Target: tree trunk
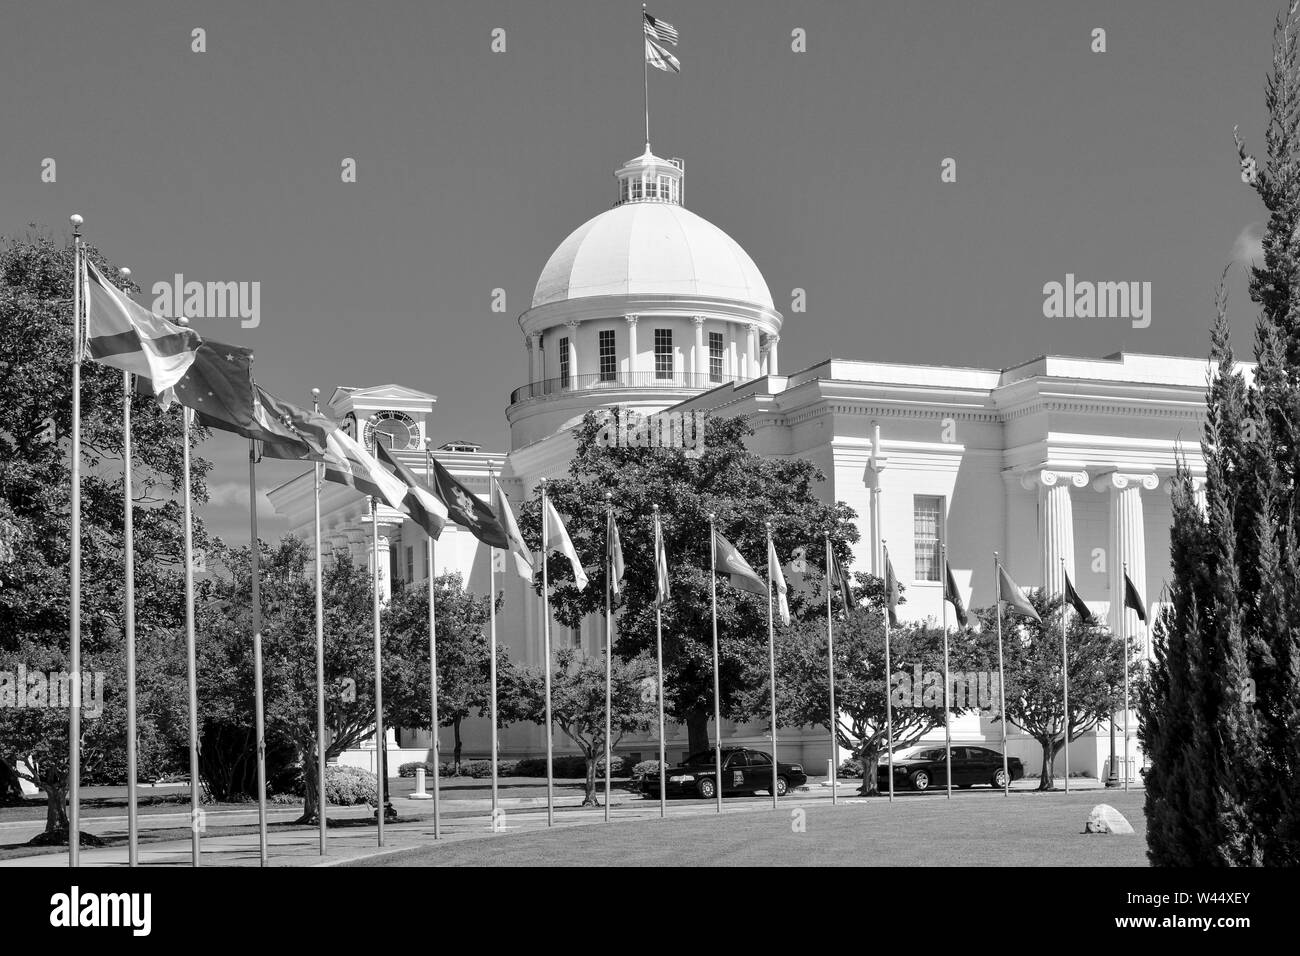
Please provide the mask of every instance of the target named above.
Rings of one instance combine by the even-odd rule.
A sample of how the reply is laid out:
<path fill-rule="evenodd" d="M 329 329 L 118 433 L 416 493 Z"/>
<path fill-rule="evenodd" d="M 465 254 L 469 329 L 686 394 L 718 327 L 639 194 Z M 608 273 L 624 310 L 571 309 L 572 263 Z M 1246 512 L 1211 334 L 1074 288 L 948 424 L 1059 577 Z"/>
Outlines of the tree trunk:
<path fill-rule="evenodd" d="M 863 768 L 863 776 L 862 783 L 859 789 L 859 794 L 867 796 L 875 796 L 879 794 L 878 781 L 878 770 L 880 762 L 880 749 L 862 750 L 857 756 Z"/>
<path fill-rule="evenodd" d="M 314 759 L 315 749 L 314 744 L 304 752 L 302 763 L 304 770 L 304 807 L 302 817 L 296 822 L 300 824 L 317 824 L 320 805 L 318 793 L 318 762 Z"/>
<path fill-rule="evenodd" d="M 1038 738 L 1043 754 L 1043 762 L 1037 791 L 1049 791 L 1054 790 L 1054 759 L 1058 749 L 1054 737 Z"/>
<path fill-rule="evenodd" d="M 581 806 L 600 806 L 596 793 L 597 758 L 589 753 L 586 757 L 586 768 L 585 795 Z"/>
<path fill-rule="evenodd" d="M 688 753 L 692 755 L 706 751 L 710 748 L 710 742 L 708 734 L 708 727 L 710 715 L 709 711 L 703 708 L 695 708 L 688 712 L 686 722 L 688 733 Z"/>
<path fill-rule="evenodd" d="M 45 834 L 49 836 L 61 834 L 66 838 L 70 827 L 66 809 L 67 795 L 66 787 L 62 785 L 46 784 L 44 788 L 47 795 L 47 816 Z"/>
<path fill-rule="evenodd" d="M 452 776 L 460 774 L 461 768 L 463 744 L 461 734 L 461 718 L 458 716 L 453 719 L 452 725 L 454 733 L 453 766 Z"/>

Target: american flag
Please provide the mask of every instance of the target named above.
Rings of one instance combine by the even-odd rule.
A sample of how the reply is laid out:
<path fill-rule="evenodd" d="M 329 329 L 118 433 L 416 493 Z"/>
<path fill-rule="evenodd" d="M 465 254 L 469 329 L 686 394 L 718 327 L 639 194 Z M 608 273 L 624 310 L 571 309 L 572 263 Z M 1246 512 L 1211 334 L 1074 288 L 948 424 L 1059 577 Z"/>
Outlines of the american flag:
<path fill-rule="evenodd" d="M 647 37 L 657 41 L 670 43 L 676 45 L 679 39 L 679 34 L 675 27 L 665 21 L 659 20 L 643 11 L 644 30 Z"/>

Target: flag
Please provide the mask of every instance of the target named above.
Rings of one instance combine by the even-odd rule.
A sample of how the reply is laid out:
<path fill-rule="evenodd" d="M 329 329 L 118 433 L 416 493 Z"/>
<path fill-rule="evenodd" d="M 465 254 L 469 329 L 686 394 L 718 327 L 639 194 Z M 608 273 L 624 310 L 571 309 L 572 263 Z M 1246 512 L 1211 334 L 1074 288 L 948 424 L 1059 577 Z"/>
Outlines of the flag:
<path fill-rule="evenodd" d="M 552 502 L 547 498 L 545 502 L 545 531 L 544 536 L 550 549 L 559 551 L 569 560 L 578 590 L 584 590 L 588 583 L 588 579 L 565 527 Z"/>
<path fill-rule="evenodd" d="M 364 494 L 385 500 L 394 509 L 403 510 L 403 503 L 407 490 L 406 485 L 385 468 L 356 441 L 338 427 L 327 435 L 327 444 L 331 459 L 325 466 L 323 477 L 327 480 L 346 485 Z"/>
<path fill-rule="evenodd" d="M 194 361 L 195 352 L 202 340 L 196 332 L 176 324 L 144 308 L 106 280 L 93 263 L 87 260 L 84 284 L 86 306 L 86 351 L 92 360 L 135 374 L 152 382 L 155 393 L 160 393 L 176 384 Z"/>
<path fill-rule="evenodd" d="M 606 549 L 607 566 L 613 569 L 610 584 L 612 595 L 620 595 L 625 569 L 620 537 L 612 510 L 608 511 L 607 522 Z"/>
<path fill-rule="evenodd" d="M 883 549 L 885 562 L 885 579 L 886 599 L 889 623 L 893 627 L 898 626 L 896 611 L 900 596 L 898 581 L 887 549 Z"/>
<path fill-rule="evenodd" d="M 1093 617 L 1091 611 L 1076 591 L 1067 573 L 1065 573 L 1065 600 L 1074 607 L 1084 625 L 1093 623 Z"/>
<path fill-rule="evenodd" d="M 505 531 L 491 507 L 462 485 L 435 459 L 431 458 L 433 470 L 430 486 L 437 497 L 446 505 L 451 521 L 467 529 L 479 540 L 491 547 L 507 550 L 511 547 Z"/>
<path fill-rule="evenodd" d="M 522 579 L 530 583 L 533 581 L 535 572 L 531 553 L 523 539 L 508 500 L 498 482 L 494 479 L 495 490 L 497 497 L 497 512 L 509 542 L 517 573 Z"/>
<path fill-rule="evenodd" d="M 769 537 L 768 544 L 768 577 L 776 589 L 779 616 L 783 625 L 790 625 L 790 616 L 788 604 L 788 587 L 773 543 Z"/>
<path fill-rule="evenodd" d="M 945 561 L 944 599 L 953 605 L 958 623 L 964 628 L 967 624 L 967 615 L 949 563 Z"/>
<path fill-rule="evenodd" d="M 714 532 L 713 565 L 715 572 L 724 573 L 730 575 L 730 583 L 735 587 L 765 596 L 769 594 L 766 585 L 735 547 L 720 534 Z"/>
<path fill-rule="evenodd" d="M 261 434 L 250 435 L 261 444 L 261 452 L 264 457 L 286 460 L 304 460 L 335 464 L 340 463 L 328 445 L 328 434 L 339 426 L 318 412 L 305 410 L 280 399 L 254 383 L 255 402 L 254 417 Z"/>
<path fill-rule="evenodd" d="M 661 607 L 670 599 L 670 584 L 666 552 L 663 541 L 662 532 L 657 513 L 655 519 L 655 554 L 656 588 L 655 605 Z"/>
<path fill-rule="evenodd" d="M 643 10 L 643 27 L 646 36 L 656 40 L 670 43 L 676 45 L 679 39 L 679 34 L 675 27 L 665 21 L 657 19 Z"/>
<path fill-rule="evenodd" d="M 681 65 L 677 58 L 655 40 L 647 36 L 645 40 L 645 59 L 648 64 L 664 72 L 680 73 Z"/>
<path fill-rule="evenodd" d="M 855 605 L 847 575 L 843 571 L 834 553 L 833 548 L 828 544 L 828 558 L 829 562 L 828 575 L 828 586 L 839 591 L 840 599 L 844 602 L 845 616 L 849 613 Z"/>
<path fill-rule="evenodd" d="M 999 582 L 998 599 L 1007 602 L 1010 606 L 1009 611 L 1031 618 L 1040 624 L 1042 623 L 1041 619 L 1022 591 L 1007 574 L 999 563 L 998 568 Z"/>
<path fill-rule="evenodd" d="M 391 450 L 384 447 L 382 442 L 376 442 L 376 456 L 381 463 L 387 466 L 406 487 L 403 502 L 409 515 L 435 541 L 440 535 L 448 520 L 448 511 L 445 505 L 417 479 L 410 469 L 398 460 Z"/>
<path fill-rule="evenodd" d="M 256 412 L 256 399 L 251 372 L 253 354 L 250 350 L 206 339 L 199 345 L 190 366 L 176 383 L 170 394 L 164 394 L 155 386 L 154 391 L 165 401 L 172 396 L 182 404 L 196 411 L 199 423 L 207 427 L 230 432 L 255 439 L 263 434 Z"/>
<path fill-rule="evenodd" d="M 1145 603 L 1125 570 L 1124 575 L 1125 591 L 1124 602 L 1125 607 L 1134 610 L 1142 623 L 1146 623 Z"/>

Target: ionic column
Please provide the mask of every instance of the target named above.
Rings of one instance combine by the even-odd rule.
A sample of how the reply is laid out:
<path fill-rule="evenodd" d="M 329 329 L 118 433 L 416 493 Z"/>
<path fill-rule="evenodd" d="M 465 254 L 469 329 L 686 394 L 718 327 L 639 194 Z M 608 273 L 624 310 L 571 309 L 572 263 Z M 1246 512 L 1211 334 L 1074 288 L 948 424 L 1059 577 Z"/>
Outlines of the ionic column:
<path fill-rule="evenodd" d="M 1075 580 L 1074 546 L 1071 487 L 1084 488 L 1089 482 L 1085 471 L 1060 471 L 1052 469 L 1036 469 L 1022 477 L 1022 486 L 1028 489 L 1038 488 L 1042 562 L 1042 583 L 1047 595 L 1059 595 L 1064 593 L 1064 575 L 1068 573 L 1072 581 Z"/>
<path fill-rule="evenodd" d="M 747 326 L 747 335 L 746 378 L 755 378 L 758 374 L 758 325 L 752 323 Z"/>
<path fill-rule="evenodd" d="M 533 355 L 536 366 L 533 377 L 533 381 L 540 381 L 544 380 L 546 375 L 545 358 L 545 354 L 543 348 L 543 333 L 539 332 L 530 334 L 533 341 Z"/>
<path fill-rule="evenodd" d="M 578 329 L 580 324 L 577 320 L 569 320 L 565 323 L 569 330 L 568 337 L 568 359 L 570 379 L 570 387 L 576 387 L 578 371 L 576 342 Z"/>
<path fill-rule="evenodd" d="M 1107 622 L 1115 636 L 1140 637 L 1139 622 L 1135 611 L 1124 609 L 1124 569 L 1127 564 L 1129 576 L 1145 599 L 1146 574 L 1144 530 L 1141 490 L 1153 491 L 1159 486 L 1159 479 L 1155 474 L 1147 473 L 1132 474 L 1113 472 L 1098 478 L 1092 485 L 1096 490 L 1108 493 L 1110 517 L 1109 524 L 1108 574 L 1110 585 L 1110 608 Z"/>
<path fill-rule="evenodd" d="M 780 334 L 772 334 L 769 338 L 768 361 L 768 375 L 775 375 L 779 374 L 778 356 L 778 346 L 780 339 Z"/>
<path fill-rule="evenodd" d="M 741 378 L 739 366 L 738 348 L 734 326 L 732 325 L 728 350 L 729 358 L 729 368 L 726 373 L 733 379 Z"/>
<path fill-rule="evenodd" d="M 635 375 L 638 370 L 638 349 L 637 334 L 638 314 L 628 314 L 624 316 L 628 326 L 628 360 L 629 384 L 635 385 Z"/>
<path fill-rule="evenodd" d="M 537 380 L 535 372 L 535 354 L 533 348 L 533 339 L 530 333 L 525 336 L 525 345 L 527 354 L 528 366 L 528 382 L 531 383 Z"/>
<path fill-rule="evenodd" d="M 693 315 L 692 320 L 694 327 L 694 346 L 692 356 L 692 374 L 696 376 L 696 385 L 708 372 L 708 357 L 705 350 L 703 329 L 705 317 L 701 315 Z"/>

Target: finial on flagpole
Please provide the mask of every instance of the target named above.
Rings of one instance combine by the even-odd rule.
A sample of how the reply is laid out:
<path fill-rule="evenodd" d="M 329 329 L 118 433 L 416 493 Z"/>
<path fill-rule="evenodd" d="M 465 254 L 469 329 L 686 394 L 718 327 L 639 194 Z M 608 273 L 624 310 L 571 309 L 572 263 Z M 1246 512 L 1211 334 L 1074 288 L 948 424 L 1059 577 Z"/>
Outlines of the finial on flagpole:
<path fill-rule="evenodd" d="M 659 505 L 657 504 L 653 504 L 652 509 L 655 514 L 657 514 L 659 510 Z"/>
<path fill-rule="evenodd" d="M 190 325 L 190 321 L 188 317 L 184 315 L 176 316 L 175 322 L 182 327 L 187 327 Z"/>
<path fill-rule="evenodd" d="M 132 273 L 131 269 L 128 267 L 119 267 L 119 274 L 123 280 L 129 280 Z"/>
<path fill-rule="evenodd" d="M 68 218 L 74 229 L 74 237 L 80 237 L 80 229 L 84 222 L 83 216 L 74 213 Z"/>

